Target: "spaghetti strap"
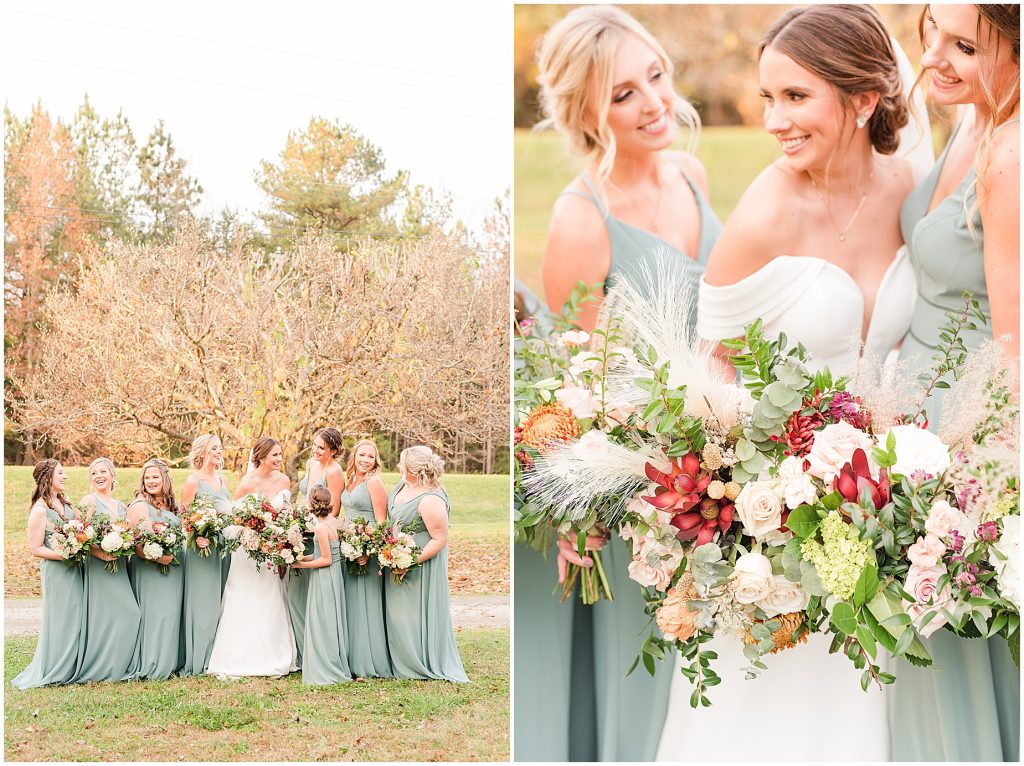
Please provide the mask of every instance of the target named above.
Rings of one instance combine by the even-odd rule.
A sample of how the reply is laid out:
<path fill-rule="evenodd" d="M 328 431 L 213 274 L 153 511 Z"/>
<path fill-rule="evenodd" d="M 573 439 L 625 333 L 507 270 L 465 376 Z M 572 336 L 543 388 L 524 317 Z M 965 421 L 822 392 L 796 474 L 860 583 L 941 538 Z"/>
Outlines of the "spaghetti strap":
<path fill-rule="evenodd" d="M 558 196 L 571 195 L 580 197 L 593 203 L 603 218 L 607 219 L 608 214 L 596 191 L 595 187 L 584 172 L 580 176 L 591 193 L 589 195 L 584 192 L 568 189 L 560 193 Z"/>
<path fill-rule="evenodd" d="M 1017 117 L 1006 121 L 999 125 L 994 129 L 990 138 L 994 138 L 997 133 L 1004 128 L 1014 123 L 1019 123 L 1021 118 Z"/>

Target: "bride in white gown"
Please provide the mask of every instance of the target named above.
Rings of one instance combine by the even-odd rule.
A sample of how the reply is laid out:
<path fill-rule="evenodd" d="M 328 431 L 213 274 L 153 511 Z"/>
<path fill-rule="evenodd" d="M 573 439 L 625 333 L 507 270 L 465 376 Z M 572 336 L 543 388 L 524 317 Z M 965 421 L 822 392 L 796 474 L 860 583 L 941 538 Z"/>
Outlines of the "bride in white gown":
<path fill-rule="evenodd" d="M 792 343 L 799 339 L 811 353 L 810 368 L 830 367 L 836 374 L 850 373 L 857 359 L 856 341 L 862 341 L 866 352 L 884 359 L 907 332 L 915 296 L 914 275 L 901 238 L 898 219 L 901 203 L 914 184 L 914 174 L 927 172 L 932 160 L 930 142 L 924 141 L 919 169 L 894 154 L 898 144 L 913 143 L 898 132 L 909 120 L 902 84 L 889 38 L 876 12 L 866 6 L 813 7 L 787 12 L 766 35 L 759 63 L 760 88 L 765 104 L 765 128 L 779 140 L 783 157 L 763 171 L 745 192 L 712 253 L 699 295 L 697 334 L 713 341 L 741 335 L 745 325 L 760 316 L 769 339 L 784 331 Z M 709 645 L 720 655 L 713 665 L 722 677 L 708 708 L 690 709 L 691 684 L 676 669 L 657 760 L 887 761 L 890 750 L 885 693 L 876 688 L 860 690 L 860 673 L 843 653 L 827 654 L 831 636 L 816 634 L 805 645 L 766 658 L 767 669 L 757 680 L 745 680 L 742 668 L 748 666 L 739 637 L 718 637 Z"/>
<path fill-rule="evenodd" d="M 296 670 L 296 648 L 286 601 L 284 581 L 277 573 L 255 565 L 244 550 L 239 548 L 232 555 L 231 566 L 222 599 L 220 619 L 206 674 L 227 677 L 264 676 L 279 677 Z M 290 501 L 290 479 L 279 470 L 282 460 L 282 449 L 275 440 L 265 437 L 257 441 L 251 452 L 252 469 L 243 478 L 235 494 L 236 499 L 249 494 L 259 494 L 267 498 L 278 510 Z"/>

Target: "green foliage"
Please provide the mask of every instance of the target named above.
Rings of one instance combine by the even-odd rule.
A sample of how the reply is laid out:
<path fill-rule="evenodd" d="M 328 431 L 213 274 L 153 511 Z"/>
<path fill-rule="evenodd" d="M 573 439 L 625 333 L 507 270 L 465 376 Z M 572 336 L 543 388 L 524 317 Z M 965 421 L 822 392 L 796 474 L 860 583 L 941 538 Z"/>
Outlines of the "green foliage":
<path fill-rule="evenodd" d="M 163 120 L 159 120 L 138 155 L 137 164 L 140 178 L 138 200 L 145 223 L 143 230 L 145 240 L 167 241 L 198 205 L 202 192 L 200 184 L 185 173 L 185 160 L 177 156 L 171 136 L 165 129 Z"/>

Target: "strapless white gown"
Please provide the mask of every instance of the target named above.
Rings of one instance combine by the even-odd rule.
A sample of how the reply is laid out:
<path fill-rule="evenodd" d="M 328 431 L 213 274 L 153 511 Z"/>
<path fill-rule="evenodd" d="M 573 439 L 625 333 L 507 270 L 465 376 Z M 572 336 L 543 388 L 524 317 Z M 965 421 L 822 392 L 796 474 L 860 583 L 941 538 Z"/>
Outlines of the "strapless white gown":
<path fill-rule="evenodd" d="M 720 637 L 707 644 L 720 656 L 713 664 L 723 683 L 709 690 L 712 707 L 693 710 L 688 704 L 693 685 L 678 672 L 680 661 L 677 656 L 668 709 L 657 753 L 657 761 L 888 761 L 890 756 L 886 695 L 876 687 L 862 692 L 859 683 L 861 673 L 843 653 L 827 654 L 831 636 L 811 635 L 807 644 L 764 658 L 768 668 L 756 679 L 747 681 L 741 669 L 749 664 L 736 637 Z M 827 366 L 836 374 L 850 373 L 857 359 L 847 339 L 863 337 L 863 296 L 855 281 L 843 269 L 820 258 L 780 256 L 737 284 L 723 287 L 700 284 L 697 335 L 712 340 L 740 336 L 746 324 L 761 316 L 766 338 L 785 332 L 792 344 L 799 340 L 814 355 L 809 366 L 815 369 Z M 880 282 L 865 342 L 865 350 L 883 360 L 908 330 L 916 293 L 915 276 L 903 247 Z"/>
<path fill-rule="evenodd" d="M 296 670 L 296 647 L 287 606 L 284 581 L 276 573 L 257 566 L 243 549 L 239 548 L 232 555 L 231 566 L 222 599 L 220 618 L 206 674 L 227 677 L 267 676 L 280 677 Z M 270 501 L 278 509 L 291 498 L 286 488 Z"/>

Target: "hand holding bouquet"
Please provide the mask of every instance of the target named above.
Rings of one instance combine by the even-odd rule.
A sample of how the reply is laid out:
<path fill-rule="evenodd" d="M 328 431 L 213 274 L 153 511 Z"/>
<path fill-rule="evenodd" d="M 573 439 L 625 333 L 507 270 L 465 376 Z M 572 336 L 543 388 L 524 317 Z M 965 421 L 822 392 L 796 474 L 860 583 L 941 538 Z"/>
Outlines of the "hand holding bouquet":
<path fill-rule="evenodd" d="M 376 554 L 379 541 L 378 528 L 373 521 L 357 519 L 348 521 L 339 528 L 339 535 L 340 551 L 347 561 L 348 573 L 355 576 L 363 575 L 368 572 L 368 558 Z"/>
<path fill-rule="evenodd" d="M 108 572 L 115 573 L 119 571 L 118 558 L 128 558 L 134 553 L 135 539 L 135 533 L 130 523 L 125 519 L 112 520 L 105 512 L 96 510 L 93 514 L 91 522 L 95 532 L 94 545 L 98 545 L 103 552 L 113 558 L 105 563 L 105 568 Z"/>
<path fill-rule="evenodd" d="M 211 551 L 223 546 L 222 531 L 227 517 L 218 510 L 217 505 L 213 498 L 208 496 L 196 497 L 182 518 L 182 524 L 186 537 L 186 544 L 188 548 L 195 550 L 200 557 L 207 557 L 211 556 Z"/>
<path fill-rule="evenodd" d="M 408 571 L 422 565 L 418 558 L 423 549 L 416 544 L 414 534 L 414 526 L 404 527 L 396 522 L 382 524 L 378 529 L 377 550 L 378 561 L 382 572 L 385 567 L 391 569 L 393 582 L 397 584 L 402 582 Z"/>
<path fill-rule="evenodd" d="M 168 574 L 171 566 L 178 566 L 180 563 L 177 556 L 185 541 L 185 531 L 182 526 L 169 524 L 168 522 L 144 520 L 136 529 L 135 547 L 142 545 L 143 558 L 158 564 L 161 574 Z M 166 564 L 158 561 L 166 556 L 171 556 L 171 561 Z"/>
<path fill-rule="evenodd" d="M 70 566 L 81 566 L 89 552 L 89 546 L 96 541 L 96 531 L 91 523 L 83 521 L 77 518 L 72 518 L 57 525 L 47 519 L 46 527 L 50 534 L 50 544 L 52 549 L 63 557 L 64 563 Z"/>

